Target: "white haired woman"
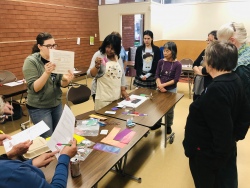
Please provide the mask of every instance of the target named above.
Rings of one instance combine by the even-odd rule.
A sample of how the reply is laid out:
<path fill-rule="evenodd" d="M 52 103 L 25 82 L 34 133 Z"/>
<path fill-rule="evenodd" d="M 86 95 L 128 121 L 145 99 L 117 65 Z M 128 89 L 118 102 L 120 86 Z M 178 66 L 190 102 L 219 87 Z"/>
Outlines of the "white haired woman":
<path fill-rule="evenodd" d="M 228 41 L 232 43 L 237 47 L 238 51 L 238 61 L 236 66 L 233 70 L 241 79 L 246 92 L 247 96 L 250 96 L 250 46 L 248 43 L 247 32 L 245 27 L 243 23 L 242 23 L 233 22 L 222 25 L 220 28 L 217 32 L 217 34 L 218 40 L 223 41 Z"/>

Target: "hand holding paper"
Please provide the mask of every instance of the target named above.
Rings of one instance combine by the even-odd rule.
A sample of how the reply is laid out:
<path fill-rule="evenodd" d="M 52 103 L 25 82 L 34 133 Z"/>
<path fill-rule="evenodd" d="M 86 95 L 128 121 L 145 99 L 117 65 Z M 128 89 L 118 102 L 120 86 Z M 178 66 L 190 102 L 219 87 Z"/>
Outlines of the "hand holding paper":
<path fill-rule="evenodd" d="M 74 131 L 75 117 L 70 108 L 66 105 L 65 104 L 63 112 L 56 128 L 47 144 L 51 151 L 55 151 L 60 150 L 64 147 L 63 145 L 59 146 L 58 147 L 57 143 L 69 143 L 73 138 Z M 57 159 L 59 155 L 60 154 L 56 154 Z"/>
<path fill-rule="evenodd" d="M 73 138 L 73 141 L 70 142 L 71 146 L 65 146 L 60 153 L 62 154 L 66 154 L 67 155 L 71 158 L 75 156 L 77 152 L 77 143 L 76 139 Z"/>
<path fill-rule="evenodd" d="M 49 130 L 49 128 L 45 123 L 44 121 L 40 121 L 40 122 L 21 132 L 13 136 L 11 140 L 7 139 L 3 141 L 4 147 L 6 152 L 9 152 L 13 147 L 14 146 L 22 142 L 24 142 L 28 140 L 32 140 L 39 136 L 45 132 Z"/>
<path fill-rule="evenodd" d="M 53 73 L 60 74 L 68 74 L 69 69 L 72 73 L 74 70 L 74 52 L 68 51 L 58 50 L 50 49 L 50 62 L 51 62 L 56 65 L 55 70 L 54 68 Z"/>

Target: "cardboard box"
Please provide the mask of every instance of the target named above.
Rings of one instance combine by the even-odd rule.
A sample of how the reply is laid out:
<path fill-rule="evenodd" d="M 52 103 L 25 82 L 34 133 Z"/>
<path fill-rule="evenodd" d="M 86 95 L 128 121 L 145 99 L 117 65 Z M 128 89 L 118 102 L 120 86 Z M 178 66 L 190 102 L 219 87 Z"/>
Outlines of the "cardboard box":
<path fill-rule="evenodd" d="M 38 138 L 34 139 L 32 144 L 29 148 L 28 152 L 22 156 L 27 159 L 31 159 L 36 157 L 46 152 L 50 151 L 51 150 L 47 147 L 47 143 L 45 139 L 41 137 L 36 137 Z"/>

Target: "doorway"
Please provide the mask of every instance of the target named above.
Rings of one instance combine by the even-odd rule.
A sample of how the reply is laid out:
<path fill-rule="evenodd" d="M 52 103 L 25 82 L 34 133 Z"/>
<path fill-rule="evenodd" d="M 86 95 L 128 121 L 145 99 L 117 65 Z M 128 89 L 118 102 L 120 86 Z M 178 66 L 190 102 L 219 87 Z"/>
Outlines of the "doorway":
<path fill-rule="evenodd" d="M 135 14 L 131 15 L 122 15 L 122 43 L 125 49 L 125 50 L 129 50 L 130 47 L 135 47 L 139 46 L 143 43 L 143 39 L 144 23 L 144 15 L 142 14 Z"/>

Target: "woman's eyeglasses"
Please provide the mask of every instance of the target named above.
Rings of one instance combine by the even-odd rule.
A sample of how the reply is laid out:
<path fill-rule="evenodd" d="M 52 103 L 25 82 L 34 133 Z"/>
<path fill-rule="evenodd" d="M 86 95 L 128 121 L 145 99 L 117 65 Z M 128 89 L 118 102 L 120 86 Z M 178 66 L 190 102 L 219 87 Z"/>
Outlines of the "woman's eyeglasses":
<path fill-rule="evenodd" d="M 41 45 L 47 47 L 49 49 L 55 49 L 59 46 L 56 44 L 49 44 L 45 45 Z"/>
<path fill-rule="evenodd" d="M 236 32 L 236 29 L 233 21 L 230 26 L 232 27 L 234 32 Z"/>

